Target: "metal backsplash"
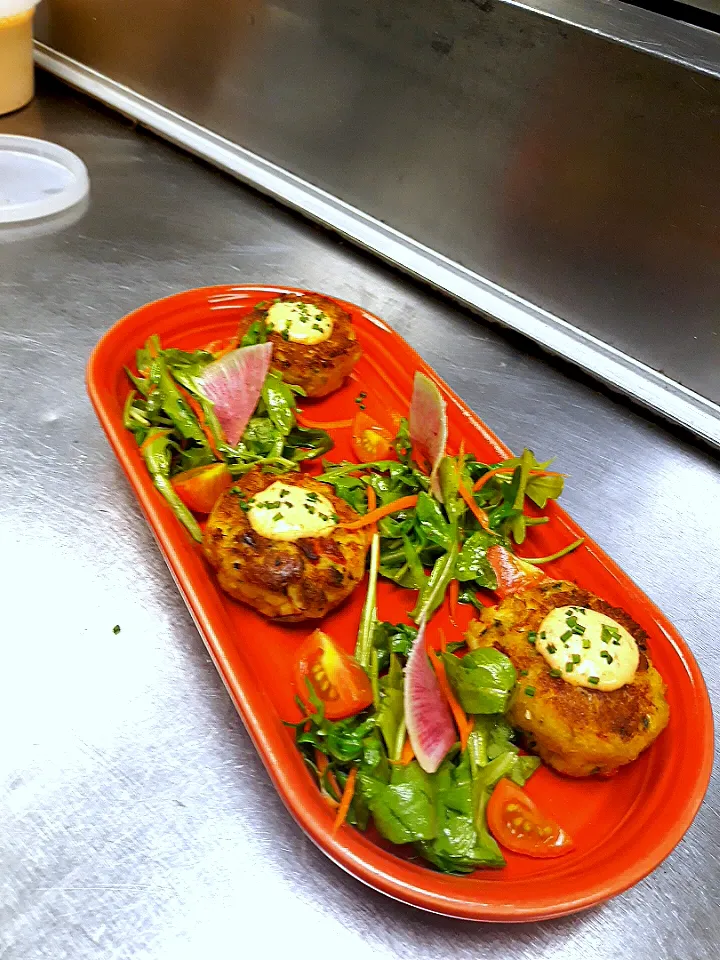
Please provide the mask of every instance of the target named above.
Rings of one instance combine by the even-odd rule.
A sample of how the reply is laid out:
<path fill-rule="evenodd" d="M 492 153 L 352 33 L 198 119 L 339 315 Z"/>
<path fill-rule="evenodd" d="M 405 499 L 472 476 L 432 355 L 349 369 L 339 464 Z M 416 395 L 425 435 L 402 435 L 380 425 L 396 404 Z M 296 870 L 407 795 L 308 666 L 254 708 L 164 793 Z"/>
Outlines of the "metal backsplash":
<path fill-rule="evenodd" d="M 47 0 L 38 20 L 41 63 L 132 114 L 131 96 L 122 101 L 93 88 L 73 59 L 347 203 L 420 245 L 440 267 L 414 264 L 345 228 L 347 234 L 536 339 L 718 442 L 720 426 L 707 428 L 720 403 L 720 83 L 720 38 L 670 21 L 664 34 L 661 19 L 633 9 L 639 44 L 665 53 L 702 48 L 702 72 L 502 0 L 420 0 L 405 4 L 368 0 L 189 0 Z M 632 385 L 633 361 L 662 373 L 652 381 L 671 394 L 679 383 L 694 393 L 678 392 L 702 414 L 704 426 Z M 442 280 L 442 263 L 486 292 L 476 298 Z M 540 331 L 545 323 L 596 354 L 590 361 Z M 525 324 L 497 305 L 503 300 L 535 317 Z M 621 350 L 626 379 L 608 372 L 619 355 Z M 623 4 L 606 3 L 606 15 L 623 19 Z M 277 195 L 249 172 L 234 171 Z"/>

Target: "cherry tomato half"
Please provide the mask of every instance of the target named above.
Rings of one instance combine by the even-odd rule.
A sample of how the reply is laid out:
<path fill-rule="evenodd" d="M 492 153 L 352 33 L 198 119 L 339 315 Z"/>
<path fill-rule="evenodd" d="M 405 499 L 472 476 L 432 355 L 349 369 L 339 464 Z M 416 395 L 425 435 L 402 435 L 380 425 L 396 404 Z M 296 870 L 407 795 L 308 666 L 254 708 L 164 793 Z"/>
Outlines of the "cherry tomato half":
<path fill-rule="evenodd" d="M 503 546 L 496 545 L 487 550 L 487 558 L 491 565 L 496 576 L 498 584 L 497 593 L 503 598 L 536 585 L 548 579 L 544 573 L 513 554 Z"/>
<path fill-rule="evenodd" d="M 552 858 L 564 855 L 573 848 L 573 842 L 566 832 L 554 821 L 546 817 L 524 791 L 509 780 L 504 778 L 498 782 L 491 795 L 487 808 L 487 819 L 489 828 L 492 834 L 499 843 L 512 851 L 536 858 Z"/>
<path fill-rule="evenodd" d="M 198 513 L 209 514 L 212 510 L 217 500 L 232 484 L 232 477 L 225 463 L 215 463 L 194 468 L 179 474 L 172 478 L 172 486 L 184 504 L 190 509 Z"/>
<path fill-rule="evenodd" d="M 370 679 L 355 658 L 338 647 L 326 633 L 316 629 L 304 642 L 300 648 L 295 666 L 296 684 L 301 697 L 306 703 L 308 698 L 306 678 L 310 681 L 317 695 L 324 702 L 325 714 L 329 719 L 340 719 L 357 713 L 369 706 L 374 701 Z"/>
<path fill-rule="evenodd" d="M 393 434 L 374 419 L 364 411 L 360 410 L 354 418 L 352 430 L 352 447 L 356 457 L 362 462 L 367 462 L 394 458 L 394 451 L 392 446 Z"/>

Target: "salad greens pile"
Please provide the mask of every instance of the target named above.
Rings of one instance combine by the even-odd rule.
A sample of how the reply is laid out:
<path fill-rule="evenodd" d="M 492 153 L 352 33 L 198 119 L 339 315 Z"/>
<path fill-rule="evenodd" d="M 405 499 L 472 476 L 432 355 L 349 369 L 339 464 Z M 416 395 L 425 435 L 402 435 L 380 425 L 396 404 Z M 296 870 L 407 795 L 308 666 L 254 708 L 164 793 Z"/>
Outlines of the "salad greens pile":
<path fill-rule="evenodd" d="M 410 625 L 379 622 L 373 626 L 371 664 L 374 704 L 366 710 L 347 719 L 332 721 L 325 717 L 323 702 L 308 683 L 309 710 L 298 697 L 303 719 L 293 725 L 296 742 L 306 762 L 317 778 L 322 792 L 333 802 L 339 802 L 351 770 L 356 767 L 357 779 L 346 821 L 365 831 L 371 820 L 379 834 L 394 844 L 412 845 L 417 854 L 443 872 L 462 874 L 480 867 L 501 867 L 506 863 L 498 846 L 488 831 L 485 810 L 494 785 L 506 776 L 522 787 L 539 765 L 539 758 L 519 755 L 512 729 L 502 716 L 517 677 L 509 659 L 497 650 L 474 651 L 461 658 L 446 652 L 443 656 L 455 695 L 475 720 L 464 751 L 458 742 L 434 774 L 426 773 L 416 760 L 400 762 L 406 734 L 404 716 L 404 663 L 418 631 Z M 380 675 L 381 665 L 388 665 L 384 675 Z"/>
<path fill-rule="evenodd" d="M 319 479 L 331 484 L 336 494 L 362 514 L 368 510 L 368 487 L 373 489 L 378 507 L 377 532 L 372 541 L 368 590 L 360 621 L 355 657 L 370 677 L 374 703 L 354 716 L 334 721 L 325 717 L 324 704 L 307 680 L 310 708 L 297 698 L 303 717 L 293 725 L 297 745 L 331 804 L 340 802 L 347 784 L 351 798 L 346 820 L 363 831 L 372 822 L 380 835 L 395 844 L 409 845 L 422 858 L 441 871 L 460 875 L 482 867 L 502 867 L 506 861 L 487 827 L 486 808 L 494 786 L 505 776 L 521 787 L 540 765 L 538 757 L 521 756 L 505 714 L 518 678 L 510 658 L 494 648 L 466 651 L 464 642 L 448 645 L 439 655 L 437 671 L 442 669 L 454 701 L 468 716 L 467 728 L 434 773 L 427 773 L 416 759 L 406 756 L 405 667 L 419 628 L 377 620 L 377 577 L 383 577 L 418 593 L 410 617 L 416 625 L 426 624 L 441 605 L 453 580 L 458 601 L 482 607 L 478 590 L 496 591 L 500 584 L 487 552 L 496 545 L 514 553 L 514 545 L 524 543 L 529 527 L 548 521 L 529 505 L 542 509 L 563 491 L 563 476 L 547 472 L 548 463 L 539 463 L 530 449 L 501 463 L 485 464 L 472 455 L 444 456 L 439 465 L 440 498 L 430 494 L 428 477 L 414 463 L 407 421 L 402 421 L 393 445 L 398 459 L 359 464 L 323 462 L 324 470 Z M 551 557 L 537 558 L 534 563 L 548 562 L 576 548 L 580 540 Z M 397 502 L 396 510 L 381 510 Z"/>
<path fill-rule="evenodd" d="M 496 544 L 512 550 L 512 545 L 524 543 L 528 528 L 548 522 L 548 517 L 527 516 L 526 508 L 529 501 L 541 509 L 563 492 L 563 476 L 530 472 L 547 470 L 549 463 L 538 463 L 531 450 L 524 450 L 521 456 L 493 464 L 483 464 L 472 455 L 444 456 L 439 469 L 442 503 L 429 493 L 429 481 L 412 460 L 412 447 L 408 434 L 407 421 L 403 420 L 394 444 L 399 459 L 360 464 L 324 462 L 324 472 L 317 478 L 332 485 L 337 495 L 363 514 L 366 509 L 368 486 L 373 488 L 380 508 L 415 494 L 417 503 L 382 518 L 377 525 L 380 535 L 379 575 L 418 592 L 417 601 L 410 615 L 416 623 L 428 618 L 441 606 L 452 579 L 459 582 L 459 601 L 480 606 L 475 593 L 479 588 L 497 590 L 496 573 L 487 558 L 487 551 Z M 470 493 L 478 509 L 488 518 L 484 528 L 459 491 L 471 492 L 475 483 L 488 473 L 493 474 L 475 494 Z M 548 562 L 577 547 L 575 543 L 551 557 L 539 558 L 536 562 Z M 500 467 L 507 472 L 493 473 Z"/>
<path fill-rule="evenodd" d="M 280 373 L 271 369 L 265 380 L 259 402 L 238 444 L 232 447 L 226 442 L 214 412 L 213 404 L 203 395 L 199 383 L 203 373 L 216 358 L 208 349 L 189 352 L 173 348 L 162 349 L 159 339 L 153 335 L 137 353 L 137 375 L 126 368 L 127 375 L 133 385 L 124 407 L 124 426 L 134 434 L 155 485 L 168 501 L 178 517 L 197 541 L 202 539 L 197 522 L 177 496 L 170 481 L 175 475 L 191 469 L 223 461 L 234 478 L 259 465 L 265 472 L 280 474 L 298 470 L 300 463 L 323 455 L 332 448 L 333 442 L 326 430 L 302 428 L 295 419 L 295 395 L 305 395 L 302 389 L 284 382 Z M 264 341 L 264 332 L 253 324 L 241 342 L 241 347 Z"/>

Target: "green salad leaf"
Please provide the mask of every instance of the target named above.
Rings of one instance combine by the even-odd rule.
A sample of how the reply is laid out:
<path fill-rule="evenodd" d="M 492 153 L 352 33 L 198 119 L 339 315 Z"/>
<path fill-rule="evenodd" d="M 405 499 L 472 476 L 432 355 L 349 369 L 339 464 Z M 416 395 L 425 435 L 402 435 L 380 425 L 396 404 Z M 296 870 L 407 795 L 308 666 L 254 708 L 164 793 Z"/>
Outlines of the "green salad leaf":
<path fill-rule="evenodd" d="M 448 679 L 455 695 L 465 711 L 471 714 L 501 714 L 507 709 L 511 693 L 517 680 L 517 673 L 510 659 L 500 651 L 490 648 L 483 648 L 469 652 L 461 658 L 446 652 L 442 656 Z"/>

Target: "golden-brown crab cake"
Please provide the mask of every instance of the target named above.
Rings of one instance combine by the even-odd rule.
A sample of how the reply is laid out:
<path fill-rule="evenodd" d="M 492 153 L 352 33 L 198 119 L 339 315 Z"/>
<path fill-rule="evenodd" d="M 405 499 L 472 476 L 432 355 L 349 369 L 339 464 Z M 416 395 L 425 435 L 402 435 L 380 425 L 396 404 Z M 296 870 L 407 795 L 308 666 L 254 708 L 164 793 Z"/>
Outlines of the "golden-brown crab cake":
<path fill-rule="evenodd" d="M 517 593 L 481 613 L 480 619 L 470 625 L 467 638 L 469 647 L 494 646 L 510 657 L 519 675 L 508 712 L 508 721 L 524 735 L 526 746 L 559 772 L 575 777 L 612 773 L 636 759 L 658 737 L 669 721 L 664 682 L 647 655 L 647 634 L 624 612 L 571 583 L 558 581 Z"/>
<path fill-rule="evenodd" d="M 253 607 L 270 618 L 292 621 L 321 618 L 347 598 L 364 575 L 368 538 L 365 530 L 347 530 L 338 525 L 358 518 L 355 511 L 333 493 L 332 487 L 303 474 L 291 474 L 280 477 L 253 470 L 218 500 L 209 517 L 204 536 L 204 552 L 215 570 L 221 587 L 233 597 Z"/>
<path fill-rule="evenodd" d="M 272 366 L 281 371 L 286 382 L 300 386 L 309 397 L 322 397 L 338 389 L 356 364 L 362 354 L 349 313 L 333 300 L 316 294 L 299 295 L 287 294 L 260 303 L 240 324 L 239 337 L 243 336 L 254 322 L 263 319 L 268 328 L 269 339 L 273 344 Z"/>

